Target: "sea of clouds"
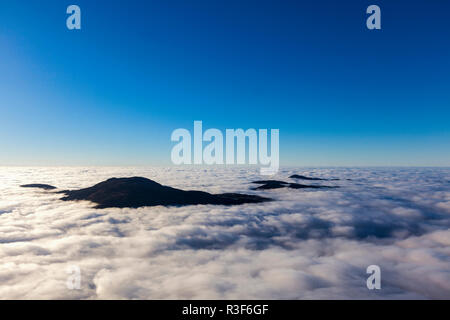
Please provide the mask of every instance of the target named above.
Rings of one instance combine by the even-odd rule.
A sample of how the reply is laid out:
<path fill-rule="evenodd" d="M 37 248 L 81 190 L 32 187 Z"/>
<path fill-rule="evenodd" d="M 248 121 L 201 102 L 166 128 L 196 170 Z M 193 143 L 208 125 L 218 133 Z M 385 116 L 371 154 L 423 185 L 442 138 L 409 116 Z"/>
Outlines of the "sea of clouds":
<path fill-rule="evenodd" d="M 288 181 L 291 173 L 342 180 L 336 181 L 303 181 L 299 183 L 340 186 L 335 189 L 307 190 L 283 189 L 253 192 L 250 182 L 261 179 L 258 168 L 250 169 L 241 167 L 225 168 L 104 168 L 0 168 L 0 299 L 396 299 L 450 299 L 450 168 L 284 168 L 273 178 Z M 95 209 L 90 202 L 63 202 L 58 199 L 62 196 L 52 191 L 20 188 L 21 184 L 44 183 L 53 185 L 63 190 L 87 187 L 112 177 L 125 177 L 142 176 L 173 187 L 217 193 L 228 192 L 250 193 L 273 198 L 274 202 L 233 206 L 204 205 L 179 207 L 151 207 L 135 209 Z M 381 290 L 368 290 L 366 286 L 366 267 L 374 264 L 381 267 Z M 81 269 L 81 290 L 69 290 L 66 283 L 71 265 Z"/>

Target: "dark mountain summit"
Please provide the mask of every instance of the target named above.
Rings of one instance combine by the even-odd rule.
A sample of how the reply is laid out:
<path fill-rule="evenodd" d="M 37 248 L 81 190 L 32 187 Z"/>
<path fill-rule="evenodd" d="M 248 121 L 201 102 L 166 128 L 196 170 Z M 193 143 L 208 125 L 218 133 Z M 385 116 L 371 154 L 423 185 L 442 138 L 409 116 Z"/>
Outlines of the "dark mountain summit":
<path fill-rule="evenodd" d="M 46 190 L 52 190 L 57 188 L 55 187 L 50 185 L 44 184 L 28 184 L 26 185 L 21 185 L 21 187 L 26 188 L 38 188 Z"/>
<path fill-rule="evenodd" d="M 337 181 L 340 179 L 325 179 L 321 178 L 309 177 L 301 175 L 294 174 L 288 178 L 295 179 L 307 180 L 314 181 Z"/>
<path fill-rule="evenodd" d="M 337 187 L 328 186 L 312 185 L 306 185 L 294 183 L 290 183 L 281 181 L 273 180 L 260 180 L 262 181 L 257 181 L 251 182 L 255 184 L 260 184 L 261 186 L 252 189 L 255 190 L 259 190 L 276 189 L 283 188 L 302 189 L 309 188 L 314 189 L 335 188 Z"/>
<path fill-rule="evenodd" d="M 212 194 L 200 191 L 186 191 L 162 185 L 154 181 L 140 177 L 134 177 L 132 178 L 112 178 L 88 188 L 70 191 L 62 191 L 66 196 L 61 199 L 65 201 L 78 200 L 87 200 L 96 203 L 98 208 L 123 208 L 128 207 L 135 208 L 147 206 L 155 206 L 159 205 L 168 206 L 195 205 L 202 204 L 225 205 L 237 205 L 247 203 L 257 203 L 270 201 L 270 199 L 254 195 L 238 194 L 233 193 L 219 194 Z"/>

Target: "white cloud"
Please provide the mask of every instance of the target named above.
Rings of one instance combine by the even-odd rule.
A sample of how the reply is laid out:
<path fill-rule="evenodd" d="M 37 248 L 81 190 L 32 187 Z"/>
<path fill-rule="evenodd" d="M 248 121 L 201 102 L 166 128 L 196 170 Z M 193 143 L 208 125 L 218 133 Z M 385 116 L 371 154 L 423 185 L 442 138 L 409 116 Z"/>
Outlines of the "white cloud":
<path fill-rule="evenodd" d="M 257 169 L 175 168 L 0 168 L 0 297 L 4 299 L 32 298 L 129 299 L 247 299 L 378 298 L 450 298 L 450 190 L 448 169 L 281 169 L 276 179 L 287 180 L 292 173 L 342 179 L 317 183 L 341 187 L 328 190 L 301 190 L 281 189 L 269 191 L 252 191 L 250 182 L 261 178 Z M 130 209 L 94 209 L 89 202 L 62 202 L 59 194 L 35 189 L 23 189 L 18 186 L 27 183 L 47 183 L 66 190 L 90 186 L 113 176 L 118 177 L 143 176 L 174 187 L 212 192 L 246 192 L 275 198 L 274 202 L 237 206 L 213 206 L 161 207 Z M 366 289 L 366 266 L 378 264 L 382 271 L 382 290 L 376 292 Z M 78 265 L 83 273 L 81 290 L 67 290 L 67 266 Z"/>

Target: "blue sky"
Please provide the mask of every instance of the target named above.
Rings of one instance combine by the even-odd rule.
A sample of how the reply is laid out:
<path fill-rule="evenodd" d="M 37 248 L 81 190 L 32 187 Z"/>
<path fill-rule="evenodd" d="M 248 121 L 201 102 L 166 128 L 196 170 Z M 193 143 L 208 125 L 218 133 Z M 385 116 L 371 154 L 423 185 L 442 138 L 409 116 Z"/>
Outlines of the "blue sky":
<path fill-rule="evenodd" d="M 280 160 L 282 165 L 331 166 L 411 165 L 450 166 L 450 23 L 448 19 L 450 2 L 442 0 L 420 1 L 258 1 L 234 0 L 200 1 L 196 0 L 118 1 L 22 1 L 2 0 L 0 7 L 0 165 L 137 165 L 170 164 L 171 132 L 178 128 L 193 129 L 193 120 L 202 120 L 204 128 L 280 128 Z M 69 31 L 66 27 L 66 7 L 71 4 L 80 5 L 82 13 L 82 31 Z M 380 5 L 382 14 L 382 30 L 371 31 L 366 28 L 366 7 L 372 4 Z"/>

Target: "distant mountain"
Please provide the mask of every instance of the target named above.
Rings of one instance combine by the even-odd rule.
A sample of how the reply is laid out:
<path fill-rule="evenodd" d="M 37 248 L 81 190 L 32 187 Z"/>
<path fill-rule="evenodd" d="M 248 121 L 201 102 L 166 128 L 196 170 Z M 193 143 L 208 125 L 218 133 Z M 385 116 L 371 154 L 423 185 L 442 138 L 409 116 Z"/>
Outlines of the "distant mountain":
<path fill-rule="evenodd" d="M 147 206 L 174 206 L 207 204 L 218 205 L 237 205 L 247 203 L 260 203 L 272 200 L 270 199 L 254 195 L 238 194 L 233 193 L 217 194 L 212 194 L 200 191 L 186 191 L 162 185 L 152 180 L 140 177 L 135 177 L 131 178 L 112 178 L 88 188 L 70 191 L 62 191 L 66 196 L 61 199 L 65 201 L 80 200 L 87 200 L 96 203 L 98 208 L 124 208 L 128 207 L 135 208 Z"/>
<path fill-rule="evenodd" d="M 309 177 L 301 175 L 293 174 L 295 175 L 292 175 L 288 178 L 294 179 L 298 179 L 314 181 L 337 181 L 340 179 L 325 179 L 321 178 Z"/>
<path fill-rule="evenodd" d="M 55 187 L 50 185 L 44 184 L 28 184 L 26 185 L 21 185 L 21 187 L 26 188 L 38 188 L 46 190 L 52 190 L 57 188 Z"/>
<path fill-rule="evenodd" d="M 300 189 L 309 188 L 313 189 L 334 188 L 338 188 L 336 187 L 329 186 L 311 185 L 306 185 L 294 183 L 290 183 L 276 180 L 262 180 L 258 181 L 251 182 L 254 184 L 260 184 L 260 186 L 252 189 L 255 190 L 259 190 L 274 189 L 285 188 Z"/>

